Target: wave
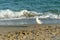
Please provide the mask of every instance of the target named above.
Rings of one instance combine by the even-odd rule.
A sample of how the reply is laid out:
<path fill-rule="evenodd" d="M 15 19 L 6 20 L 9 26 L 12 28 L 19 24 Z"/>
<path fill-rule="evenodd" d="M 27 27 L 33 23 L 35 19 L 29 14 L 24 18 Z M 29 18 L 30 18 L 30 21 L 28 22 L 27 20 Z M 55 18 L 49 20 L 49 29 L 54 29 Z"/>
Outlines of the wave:
<path fill-rule="evenodd" d="M 48 12 L 43 13 L 41 12 L 30 11 L 26 10 L 22 10 L 18 12 L 9 10 L 9 9 L 5 10 L 0 10 L 0 17 L 1 19 L 10 18 L 29 18 L 33 17 L 33 18 L 37 17 L 42 18 L 50 18 L 55 19 L 53 18 L 57 19 L 60 19 L 60 15 L 55 14 Z"/>

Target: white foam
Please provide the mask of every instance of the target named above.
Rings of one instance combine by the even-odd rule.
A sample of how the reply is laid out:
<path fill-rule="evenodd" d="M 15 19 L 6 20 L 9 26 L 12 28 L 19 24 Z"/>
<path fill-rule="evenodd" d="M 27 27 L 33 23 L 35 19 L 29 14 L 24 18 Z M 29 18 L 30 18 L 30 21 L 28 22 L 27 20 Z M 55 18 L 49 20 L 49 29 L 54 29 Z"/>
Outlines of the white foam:
<path fill-rule="evenodd" d="M 0 18 L 12 18 L 19 17 L 24 14 L 22 13 L 27 10 L 19 11 L 21 12 L 16 12 L 9 10 L 0 10 Z"/>
<path fill-rule="evenodd" d="M 60 19 L 60 15 L 54 14 L 49 12 L 43 13 L 38 12 L 34 11 L 22 10 L 18 12 L 16 12 L 8 9 L 6 10 L 0 10 L 0 18 L 18 18 L 25 17 L 27 16 L 22 16 L 26 13 L 35 14 L 35 18 L 37 16 L 40 18 L 51 18 Z"/>

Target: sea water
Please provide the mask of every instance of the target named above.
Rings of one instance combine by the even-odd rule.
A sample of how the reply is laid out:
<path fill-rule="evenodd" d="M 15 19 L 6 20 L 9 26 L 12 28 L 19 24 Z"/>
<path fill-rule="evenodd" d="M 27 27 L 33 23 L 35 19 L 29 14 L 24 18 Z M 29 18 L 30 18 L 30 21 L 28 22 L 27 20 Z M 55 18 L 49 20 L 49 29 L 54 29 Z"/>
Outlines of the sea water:
<path fill-rule="evenodd" d="M 34 16 L 34 18 L 37 17 L 41 18 L 39 19 L 44 18 L 41 20 L 43 23 L 44 24 L 52 24 L 50 23 L 55 24 L 60 24 L 60 0 L 0 0 L 0 22 L 2 25 L 5 21 L 5 25 L 7 21 L 8 24 L 8 21 L 6 20 L 1 22 L 1 19 L 3 19 L 3 20 L 7 18 L 10 19 L 11 18 L 15 19 L 14 18 L 28 18 L 24 16 L 25 17 L 23 17 L 24 13 L 28 13 L 35 14 L 38 16 Z M 35 19 L 32 18 L 31 20 L 29 19 L 28 21 L 24 21 L 28 19 L 22 20 L 24 19 L 18 20 L 20 21 L 17 20 L 13 22 L 14 21 L 9 21 L 10 25 L 12 22 L 12 24 L 16 23 L 17 25 L 17 23 L 21 24 L 25 23 L 24 24 L 28 23 L 26 24 L 36 24 L 36 23 Z"/>

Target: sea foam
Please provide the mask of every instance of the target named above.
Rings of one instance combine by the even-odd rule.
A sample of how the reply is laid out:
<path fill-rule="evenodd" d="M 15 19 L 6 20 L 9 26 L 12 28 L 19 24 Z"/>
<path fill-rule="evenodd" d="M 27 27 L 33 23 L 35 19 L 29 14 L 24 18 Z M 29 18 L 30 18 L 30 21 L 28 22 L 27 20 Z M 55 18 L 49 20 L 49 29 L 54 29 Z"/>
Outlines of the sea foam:
<path fill-rule="evenodd" d="M 44 18 L 50 18 L 55 19 L 53 18 L 58 19 L 60 19 L 60 15 L 55 14 L 48 12 L 43 13 L 41 12 L 32 11 L 24 10 L 18 11 L 18 12 L 7 9 L 8 10 L 0 10 L 0 17 L 1 19 L 6 18 L 26 18 L 28 17 L 24 16 L 25 13 L 30 14 L 34 14 L 34 19 L 35 17 Z"/>

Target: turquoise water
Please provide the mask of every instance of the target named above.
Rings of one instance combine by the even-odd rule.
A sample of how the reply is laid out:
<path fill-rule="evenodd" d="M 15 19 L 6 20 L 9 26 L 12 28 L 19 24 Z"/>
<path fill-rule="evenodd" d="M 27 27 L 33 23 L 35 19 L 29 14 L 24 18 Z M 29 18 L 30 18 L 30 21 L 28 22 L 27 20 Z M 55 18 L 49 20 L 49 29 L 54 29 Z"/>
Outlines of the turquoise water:
<path fill-rule="evenodd" d="M 53 19 L 54 18 L 58 19 L 56 21 L 51 22 L 52 20 L 50 19 L 48 20 L 48 21 L 46 21 L 47 19 L 46 20 L 44 19 L 44 20 L 42 20 L 43 21 L 43 23 L 48 24 L 49 23 L 49 20 L 51 22 L 50 25 L 51 23 L 56 23 L 57 24 L 58 23 L 59 24 L 60 22 L 57 21 L 60 20 L 60 0 L 0 0 L 0 18 L 4 18 L 8 16 L 8 18 L 14 18 L 17 17 L 20 18 L 22 14 L 23 15 L 23 13 L 32 13 L 32 14 L 38 14 L 39 16 L 38 16 L 39 18 L 52 18 Z M 32 21 L 30 21 L 30 24 L 32 24 L 33 23 L 34 24 L 35 22 L 33 22 L 33 18 Z M 35 16 L 36 17 L 36 16 Z M 45 21 L 44 20 L 45 20 Z M 51 21 L 50 20 L 51 20 Z M 28 23 L 29 23 L 29 22 Z M 57 22 L 57 23 L 56 23 Z"/>
<path fill-rule="evenodd" d="M 56 12 L 54 13 L 59 14 L 60 10 L 60 0 L 0 0 L 0 10 L 4 10 L 9 9 L 14 11 L 27 10 L 31 11 L 44 12 L 49 12 L 47 11 Z"/>
<path fill-rule="evenodd" d="M 22 14 L 20 13 L 21 11 L 26 10 L 29 12 L 29 11 L 32 11 L 32 12 L 34 11 L 34 12 L 37 12 L 37 15 L 39 13 L 41 14 L 42 13 L 43 15 L 49 15 L 52 14 L 52 15 L 56 15 L 54 16 L 55 17 L 55 16 L 59 16 L 60 17 L 60 0 L 0 0 L 0 14 L 3 14 L 4 15 L 4 12 L 5 14 L 9 14 L 10 13 L 10 14 L 12 13 L 15 14 L 15 12 L 19 12 L 19 14 Z M 48 13 L 47 12 L 48 12 Z M 17 14 L 17 13 L 16 13 Z M 51 16 L 50 17 L 51 17 Z"/>

